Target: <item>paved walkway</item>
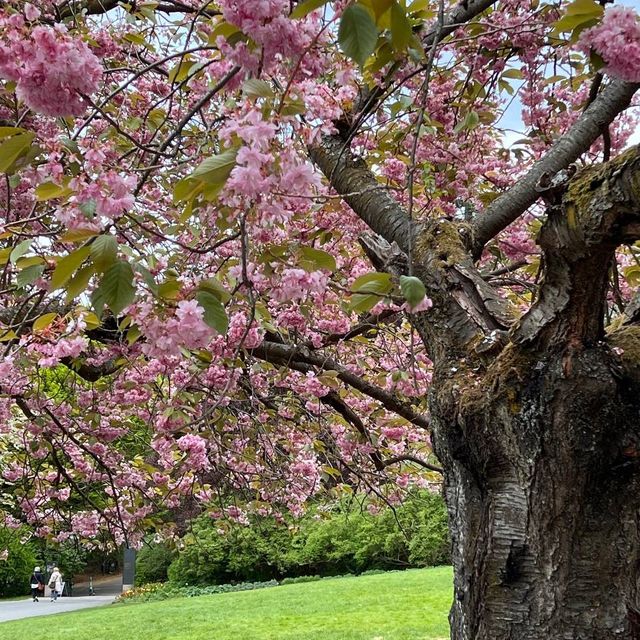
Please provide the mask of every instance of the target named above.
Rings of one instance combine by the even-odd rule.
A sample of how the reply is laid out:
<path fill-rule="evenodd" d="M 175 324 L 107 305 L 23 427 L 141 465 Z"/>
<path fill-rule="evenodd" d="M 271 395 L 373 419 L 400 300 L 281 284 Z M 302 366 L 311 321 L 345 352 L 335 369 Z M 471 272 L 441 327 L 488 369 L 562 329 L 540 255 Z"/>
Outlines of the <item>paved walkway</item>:
<path fill-rule="evenodd" d="M 0 601 L 0 622 L 73 611 L 83 609 L 106 605 L 112 603 L 121 590 L 122 577 L 120 575 L 111 577 L 98 579 L 94 582 L 94 588 L 96 595 L 88 596 L 88 583 L 79 583 L 74 586 L 74 597 L 60 597 L 54 602 L 50 602 L 47 588 L 47 597 L 39 597 L 39 602 L 34 603 L 30 597 L 23 600 Z"/>
<path fill-rule="evenodd" d="M 50 602 L 49 598 L 42 597 L 35 603 L 29 598 L 25 600 L 0 602 L 0 622 L 53 614 L 106 605 L 113 602 L 115 596 L 99 596 L 64 597 L 59 598 L 54 602 Z"/>

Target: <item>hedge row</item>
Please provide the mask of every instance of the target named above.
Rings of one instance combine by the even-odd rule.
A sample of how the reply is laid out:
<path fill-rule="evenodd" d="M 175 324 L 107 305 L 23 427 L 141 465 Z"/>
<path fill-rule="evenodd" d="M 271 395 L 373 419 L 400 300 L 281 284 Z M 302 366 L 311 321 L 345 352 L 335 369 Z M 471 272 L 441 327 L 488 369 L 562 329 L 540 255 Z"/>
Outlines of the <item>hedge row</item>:
<path fill-rule="evenodd" d="M 276 580 L 265 582 L 228 584 L 201 586 L 179 586 L 169 582 L 163 583 L 151 583 L 140 586 L 121 594 L 116 601 L 120 603 L 135 603 L 164 600 L 179 597 L 195 597 L 223 593 L 261 589 L 280 585 Z"/>
<path fill-rule="evenodd" d="M 324 580 L 334 580 L 342 578 L 353 578 L 353 574 L 332 576 L 302 576 L 291 578 L 285 578 L 281 581 L 273 580 L 265 582 L 235 583 L 202 586 L 198 585 L 180 586 L 170 582 L 160 582 L 143 584 L 120 595 L 116 598 L 116 603 L 135 604 L 146 602 L 158 601 L 182 597 L 196 597 L 216 594 L 260 589 L 274 587 L 282 585 L 314 582 Z M 383 570 L 369 570 L 358 575 L 372 575 L 388 572 Z"/>
<path fill-rule="evenodd" d="M 441 497 L 424 491 L 409 497 L 400 507 L 385 509 L 376 515 L 340 507 L 329 514 L 313 513 L 287 527 L 263 520 L 248 526 L 234 526 L 225 534 L 220 536 L 217 523 L 207 518 L 200 518 L 193 523 L 192 531 L 182 541 L 182 548 L 177 554 L 162 545 L 146 546 L 138 555 L 136 583 L 141 584 L 168 579 L 176 585 L 207 585 L 240 582 L 257 582 L 312 575 L 326 576 L 346 574 L 358 574 L 372 570 L 384 570 L 445 564 L 449 562 L 449 547 L 446 511 Z"/>

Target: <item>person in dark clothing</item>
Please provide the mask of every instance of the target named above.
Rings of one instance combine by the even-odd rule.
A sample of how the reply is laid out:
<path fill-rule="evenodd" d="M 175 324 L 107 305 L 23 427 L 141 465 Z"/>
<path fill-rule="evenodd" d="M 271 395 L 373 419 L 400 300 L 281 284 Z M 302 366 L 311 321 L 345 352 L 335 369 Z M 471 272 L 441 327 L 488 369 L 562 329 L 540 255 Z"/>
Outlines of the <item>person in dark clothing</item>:
<path fill-rule="evenodd" d="M 31 594 L 34 602 L 38 602 L 38 596 L 43 594 L 44 588 L 44 577 L 39 566 L 36 566 L 32 575 L 30 579 Z"/>

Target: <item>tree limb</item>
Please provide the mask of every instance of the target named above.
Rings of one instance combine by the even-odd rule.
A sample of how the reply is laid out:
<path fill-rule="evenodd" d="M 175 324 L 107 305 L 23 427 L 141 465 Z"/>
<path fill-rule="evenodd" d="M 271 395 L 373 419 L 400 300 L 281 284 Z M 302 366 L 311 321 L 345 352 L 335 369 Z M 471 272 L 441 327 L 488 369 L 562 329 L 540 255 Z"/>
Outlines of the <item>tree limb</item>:
<path fill-rule="evenodd" d="M 548 203 L 548 215 L 538 237 L 544 254 L 545 273 L 536 302 L 522 320 L 512 336 L 513 342 L 534 344 L 540 349 L 549 351 L 593 345 L 604 338 L 604 314 L 609 271 L 617 245 L 632 243 L 640 238 L 640 193 L 637 188 L 640 174 L 640 149 L 636 146 L 607 163 L 592 165 L 575 175 Z"/>
<path fill-rule="evenodd" d="M 342 365 L 327 357 L 313 352 L 306 348 L 282 344 L 270 341 L 264 341 L 261 345 L 251 350 L 252 355 L 262 360 L 278 365 L 283 365 L 306 374 L 315 367 L 325 371 L 336 371 L 339 379 L 360 392 L 378 401 L 387 409 L 396 413 L 410 422 L 425 429 L 429 429 L 429 420 L 424 416 L 420 414 L 409 404 L 401 400 L 396 396 L 354 374 Z"/>
<path fill-rule="evenodd" d="M 121 0 L 68 0 L 67 2 L 55 8 L 58 19 L 63 20 L 78 15 L 103 15 L 123 4 Z M 166 0 L 153 7 L 154 11 L 170 14 L 172 13 L 193 14 L 197 14 L 206 17 L 212 17 L 216 15 L 220 15 L 220 12 L 192 7 L 177 0 Z M 132 14 L 135 10 L 135 0 L 133 4 Z"/>
<path fill-rule="evenodd" d="M 324 137 L 319 145 L 309 146 L 309 155 L 329 180 L 333 188 L 342 195 L 347 203 L 370 228 L 390 242 L 396 242 L 403 251 L 407 253 L 408 245 L 410 220 L 401 205 L 385 189 L 380 189 L 381 185 L 363 160 L 354 156 L 350 150 L 345 148 L 344 139 L 338 135 Z"/>
<path fill-rule="evenodd" d="M 535 163 L 528 173 L 494 201 L 485 211 L 476 218 L 472 231 L 472 251 L 474 258 L 479 259 L 485 244 L 518 218 L 537 200 L 540 194 L 535 188 L 544 174 L 552 176 L 561 170 L 565 169 L 592 145 L 616 116 L 629 106 L 631 100 L 640 85 L 614 80 L 608 85 L 583 113 L 565 135 L 561 136 L 547 153 Z"/>

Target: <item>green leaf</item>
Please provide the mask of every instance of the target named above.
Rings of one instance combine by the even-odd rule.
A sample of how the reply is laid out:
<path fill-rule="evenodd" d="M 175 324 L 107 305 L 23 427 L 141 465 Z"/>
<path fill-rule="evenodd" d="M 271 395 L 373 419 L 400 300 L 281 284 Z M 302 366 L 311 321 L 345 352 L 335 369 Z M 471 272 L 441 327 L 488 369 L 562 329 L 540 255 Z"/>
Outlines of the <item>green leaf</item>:
<path fill-rule="evenodd" d="M 59 260 L 53 273 L 51 279 L 51 289 L 54 290 L 63 287 L 76 270 L 90 254 L 90 246 L 85 246 L 76 250 Z"/>
<path fill-rule="evenodd" d="M 597 24 L 604 12 L 603 6 L 594 0 L 576 0 L 568 6 L 564 15 L 557 21 L 553 25 L 556 33 L 573 31 L 572 40 L 576 39 L 581 31 Z"/>
<path fill-rule="evenodd" d="M 45 259 L 40 256 L 30 256 L 28 257 L 21 257 L 16 261 L 16 265 L 19 270 L 22 270 L 26 268 L 34 265 L 45 264 Z"/>
<path fill-rule="evenodd" d="M 175 300 L 178 296 L 181 290 L 181 283 L 177 280 L 173 279 L 169 279 L 162 283 L 157 286 L 157 293 L 159 297 L 169 300 Z"/>
<path fill-rule="evenodd" d="M 126 340 L 129 345 L 131 345 L 136 342 L 141 335 L 142 335 L 141 331 L 137 325 L 133 325 L 127 332 Z"/>
<path fill-rule="evenodd" d="M 566 15 L 553 24 L 555 31 L 560 32 L 581 31 L 596 25 L 598 23 L 598 19 L 592 15 L 584 14 L 577 14 L 575 15 Z"/>
<path fill-rule="evenodd" d="M 118 261 L 109 267 L 102 279 L 99 286 L 93 294 L 92 299 L 94 306 L 98 312 L 102 312 L 102 307 L 106 304 L 116 316 L 125 308 L 133 302 L 135 298 L 135 287 L 133 284 L 134 273 L 130 263 L 123 261 Z"/>
<path fill-rule="evenodd" d="M 27 239 L 22 241 L 11 250 L 10 257 L 10 263 L 15 264 L 19 258 L 26 254 L 29 251 L 32 241 L 31 239 Z"/>
<path fill-rule="evenodd" d="M 628 284 L 633 287 L 637 287 L 640 283 L 640 266 L 636 265 L 632 265 L 623 269 L 624 276 Z"/>
<path fill-rule="evenodd" d="M 205 160 L 197 167 L 188 178 L 197 179 L 208 184 L 217 185 L 223 185 L 229 176 L 235 165 L 238 149 L 234 148 L 212 157 Z"/>
<path fill-rule="evenodd" d="M 351 291 L 358 293 L 369 293 L 378 294 L 378 296 L 384 295 L 390 292 L 392 286 L 390 274 L 386 273 L 372 272 L 361 276 L 356 279 L 351 286 Z"/>
<path fill-rule="evenodd" d="M 64 185 L 58 185 L 52 182 L 46 182 L 35 188 L 35 194 L 38 201 L 46 201 L 67 196 L 73 193 L 73 190 Z"/>
<path fill-rule="evenodd" d="M 129 33 L 124 36 L 124 40 L 131 42 L 135 44 L 144 46 L 148 46 L 148 44 L 143 36 L 139 34 L 135 33 Z"/>
<path fill-rule="evenodd" d="M 68 242 L 73 243 L 82 242 L 99 234 L 95 230 L 78 228 L 79 229 L 71 229 L 66 232 L 59 238 L 61 242 Z"/>
<path fill-rule="evenodd" d="M 197 180 L 194 180 L 190 178 L 185 178 L 175 183 L 173 193 L 173 203 L 176 204 L 183 201 L 190 200 L 202 190 L 203 184 Z"/>
<path fill-rule="evenodd" d="M 357 313 L 366 313 L 374 307 L 377 303 L 381 301 L 381 296 L 373 294 L 355 294 L 352 298 L 348 308 L 351 311 Z"/>
<path fill-rule="evenodd" d="M 266 81 L 254 78 L 244 81 L 242 88 L 244 94 L 250 97 L 254 97 L 273 98 L 274 93 L 270 85 Z"/>
<path fill-rule="evenodd" d="M 199 304 L 204 310 L 204 320 L 206 324 L 221 334 L 225 334 L 228 327 L 228 319 L 224 307 L 217 297 L 208 291 L 201 291 L 196 293 L 196 298 Z"/>
<path fill-rule="evenodd" d="M 180 63 L 173 67 L 169 73 L 168 77 L 168 81 L 172 84 L 177 82 L 181 82 L 187 78 L 190 70 L 194 63 L 191 59 L 185 58 Z"/>
<path fill-rule="evenodd" d="M 48 327 L 58 316 L 58 314 L 53 312 L 54 313 L 48 313 L 41 316 L 34 321 L 32 325 L 33 330 L 36 332 L 40 331 Z"/>
<path fill-rule="evenodd" d="M 35 265 L 29 266 L 25 268 L 19 272 L 16 279 L 18 287 L 23 287 L 33 282 L 42 275 L 44 269 L 44 265 L 40 264 L 41 265 Z"/>
<path fill-rule="evenodd" d="M 387 22 L 388 27 L 388 20 L 382 20 L 383 16 L 387 13 L 393 4 L 395 4 L 394 0 L 367 0 L 366 5 L 370 7 L 373 11 L 376 19 L 376 23 L 380 25 L 383 22 Z"/>
<path fill-rule="evenodd" d="M 79 204 L 79 208 L 85 216 L 89 219 L 93 219 L 96 214 L 97 204 L 94 199 L 91 199 Z"/>
<path fill-rule="evenodd" d="M 85 323 L 88 330 L 92 330 L 97 328 L 101 326 L 101 321 L 99 317 L 95 314 L 91 312 L 85 312 L 83 318 Z"/>
<path fill-rule="evenodd" d="M 356 292 L 356 295 L 352 296 L 348 309 L 357 313 L 365 313 L 382 300 L 385 295 L 391 291 L 392 286 L 390 274 L 386 273 L 372 272 L 361 276 L 356 279 L 351 286 L 351 291 Z"/>
<path fill-rule="evenodd" d="M 350 58 L 362 66 L 373 52 L 377 43 L 378 31 L 375 23 L 370 13 L 363 7 L 355 3 L 346 8 L 342 15 L 338 33 L 338 41 L 343 52 Z"/>
<path fill-rule="evenodd" d="M 575 0 L 566 8 L 566 15 L 588 15 L 599 16 L 604 13 L 604 9 L 602 5 L 595 0 Z"/>
<path fill-rule="evenodd" d="M 426 291 L 424 285 L 420 279 L 414 276 L 404 276 L 404 275 L 399 278 L 400 288 L 403 296 L 410 306 L 414 307 L 422 301 L 426 295 Z"/>
<path fill-rule="evenodd" d="M 219 22 L 215 28 L 214 28 L 209 37 L 209 44 L 214 44 L 219 36 L 222 36 L 229 42 L 230 37 L 240 32 L 239 31 L 238 27 L 223 20 L 224 21 Z"/>
<path fill-rule="evenodd" d="M 413 39 L 413 33 L 411 24 L 404 9 L 395 1 L 391 6 L 391 34 L 393 47 L 397 51 L 405 51 L 409 46 Z"/>
<path fill-rule="evenodd" d="M 31 146 L 35 134 L 30 132 L 18 134 L 12 137 L 0 144 L 0 172 L 7 173 L 11 168 L 19 157 L 27 152 Z"/>
<path fill-rule="evenodd" d="M 9 261 L 11 252 L 12 252 L 12 247 L 7 247 L 9 248 L 0 249 L 0 265 L 4 265 L 5 264 Z"/>
<path fill-rule="evenodd" d="M 4 342 L 8 342 L 18 338 L 17 334 L 12 330 L 8 330 L 4 331 L 4 330 L 0 328 L 0 343 Z"/>
<path fill-rule="evenodd" d="M 606 65 L 606 63 L 602 56 L 592 49 L 589 56 L 590 62 L 594 69 L 597 70 L 603 69 Z"/>
<path fill-rule="evenodd" d="M 305 0 L 302 2 L 298 3 L 291 13 L 290 16 L 291 19 L 298 19 L 302 18 L 306 16 L 313 11 L 327 4 L 328 0 Z"/>
<path fill-rule="evenodd" d="M 67 291 L 66 298 L 67 303 L 71 301 L 86 290 L 91 277 L 95 272 L 94 265 L 92 264 L 81 267 L 69 282 L 66 288 Z"/>
<path fill-rule="evenodd" d="M 0 129 L 0 139 L 12 136 L 18 134 L 27 132 L 25 129 L 17 127 L 6 127 L 2 126 Z"/>
<path fill-rule="evenodd" d="M 286 116 L 292 116 L 299 115 L 305 112 L 306 108 L 304 101 L 300 98 L 294 98 L 285 100 L 284 104 L 281 110 L 281 115 Z"/>
<path fill-rule="evenodd" d="M 471 130 L 477 126 L 480 120 L 478 114 L 474 111 L 469 111 L 466 115 L 463 121 L 459 122 L 454 129 L 454 133 L 459 133 L 463 130 Z"/>
<path fill-rule="evenodd" d="M 217 298 L 223 304 L 229 301 L 231 298 L 230 294 L 219 281 L 214 278 L 210 278 L 201 281 L 198 285 L 198 290 L 209 292 Z"/>
<path fill-rule="evenodd" d="M 303 268 L 308 271 L 314 271 L 320 269 L 324 269 L 334 273 L 337 267 L 335 258 L 328 252 L 311 247 L 306 246 L 301 249 L 303 259 L 302 264 Z"/>
<path fill-rule="evenodd" d="M 524 79 L 524 75 L 521 69 L 512 68 L 508 69 L 502 73 L 502 78 L 515 79 Z"/>
<path fill-rule="evenodd" d="M 151 271 L 141 264 L 136 262 L 134 269 L 141 275 L 144 282 L 154 294 L 154 295 L 158 295 L 158 285 L 155 280 L 155 278 Z"/>
<path fill-rule="evenodd" d="M 103 272 L 112 264 L 116 261 L 118 245 L 117 240 L 114 235 L 106 234 L 95 238 L 91 244 L 91 253 L 93 261 L 97 269 Z"/>

